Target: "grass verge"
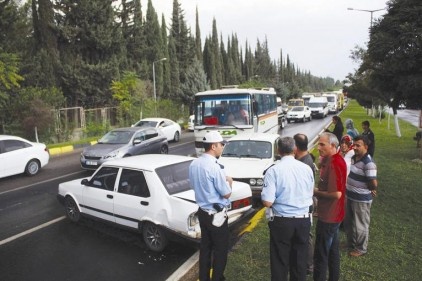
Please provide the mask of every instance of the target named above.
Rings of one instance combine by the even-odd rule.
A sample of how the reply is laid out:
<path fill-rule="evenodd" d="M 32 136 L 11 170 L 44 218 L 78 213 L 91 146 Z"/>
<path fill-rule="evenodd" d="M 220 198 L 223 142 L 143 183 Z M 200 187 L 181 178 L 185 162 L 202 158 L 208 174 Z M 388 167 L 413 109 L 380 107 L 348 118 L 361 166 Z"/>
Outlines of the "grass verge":
<path fill-rule="evenodd" d="M 348 118 L 353 119 L 355 126 L 361 131 L 361 121 L 369 120 L 376 139 L 375 160 L 378 170 L 378 180 L 379 184 L 378 195 L 372 203 L 370 233 L 368 251 L 367 255 L 357 258 L 349 258 L 345 250 L 341 250 L 341 280 L 420 280 L 422 275 L 422 231 L 421 227 L 422 203 L 422 163 L 413 161 L 419 154 L 413 137 L 417 129 L 412 125 L 403 121 L 399 121 L 402 138 L 396 136 L 392 119 L 389 127 L 387 118 L 380 121 L 367 115 L 366 110 L 359 106 L 355 101 L 351 101 L 347 109 L 340 114 L 343 122 Z M 270 280 L 269 235 L 267 224 L 264 217 L 257 225 L 253 231 L 244 235 L 238 244 L 231 250 L 225 274 L 228 280 Z M 345 241 L 345 234 L 341 232 L 341 242 Z M 307 280 L 313 280 L 309 276 Z"/>

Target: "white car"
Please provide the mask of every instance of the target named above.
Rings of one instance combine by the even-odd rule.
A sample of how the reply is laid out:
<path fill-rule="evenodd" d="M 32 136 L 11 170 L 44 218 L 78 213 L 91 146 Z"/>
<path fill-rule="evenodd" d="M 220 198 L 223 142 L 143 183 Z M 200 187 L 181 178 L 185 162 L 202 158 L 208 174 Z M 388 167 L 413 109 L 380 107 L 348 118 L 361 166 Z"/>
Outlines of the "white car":
<path fill-rule="evenodd" d="M 18 174 L 25 173 L 30 176 L 34 176 L 39 172 L 41 168 L 48 164 L 50 155 L 49 156 L 49 151 L 45 144 L 33 142 L 16 136 L 4 135 L 0 135 L 0 178 Z"/>
<path fill-rule="evenodd" d="M 194 123 L 195 117 L 194 115 L 190 115 L 189 117 L 188 124 L 188 130 L 190 131 L 194 131 Z"/>
<path fill-rule="evenodd" d="M 300 121 L 304 122 L 313 120 L 312 119 L 310 107 L 306 106 L 296 106 L 294 107 L 293 107 L 287 112 L 286 117 L 288 123 L 295 121 L 295 122 Z"/>
<path fill-rule="evenodd" d="M 227 176 L 231 176 L 234 180 L 244 182 L 250 185 L 254 198 L 260 198 L 260 194 L 262 190 L 264 171 L 274 164 L 280 157 L 277 149 L 278 145 L 277 143 L 280 137 L 278 134 L 262 133 L 244 133 L 230 138 L 224 148 L 223 152 L 218 161 L 219 163 L 223 165 Z"/>
<path fill-rule="evenodd" d="M 140 120 L 131 127 L 152 127 L 159 128 L 167 138 L 168 142 L 169 141 L 179 142 L 181 135 L 181 128 L 179 124 L 169 119 L 163 118 L 145 118 Z"/>
<path fill-rule="evenodd" d="M 79 221 L 82 215 L 98 218 L 125 227 L 140 231 L 148 248 L 158 252 L 163 250 L 174 234 L 194 240 L 199 241 L 201 234 L 197 214 L 198 206 L 195 201 L 194 192 L 191 188 L 188 173 L 190 164 L 194 158 L 188 156 L 149 154 L 114 160 L 106 162 L 90 177 L 71 181 L 59 184 L 57 198 L 65 207 L 66 216 L 73 222 Z M 251 198 L 251 192 L 249 186 L 240 182 L 233 182 L 232 189 L 230 210 L 228 212 L 228 221 L 230 225 L 252 211 Z"/>

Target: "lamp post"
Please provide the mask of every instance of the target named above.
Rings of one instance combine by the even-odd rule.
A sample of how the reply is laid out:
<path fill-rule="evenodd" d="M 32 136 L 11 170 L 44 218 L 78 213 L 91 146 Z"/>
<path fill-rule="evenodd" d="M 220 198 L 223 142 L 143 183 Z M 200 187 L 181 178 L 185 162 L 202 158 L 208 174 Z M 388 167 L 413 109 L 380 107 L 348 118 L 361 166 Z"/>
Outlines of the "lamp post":
<path fill-rule="evenodd" d="M 382 9 L 368 10 L 362 9 L 346 8 L 349 10 L 359 11 L 368 12 L 371 14 L 371 18 L 370 25 L 371 30 L 372 30 L 373 20 L 373 13 L 376 12 L 380 11 L 385 10 L 384 8 Z"/>
<path fill-rule="evenodd" d="M 164 58 L 154 61 L 153 62 L 153 83 L 154 95 L 154 99 L 156 103 L 156 90 L 155 75 L 155 63 L 166 60 L 168 58 Z"/>

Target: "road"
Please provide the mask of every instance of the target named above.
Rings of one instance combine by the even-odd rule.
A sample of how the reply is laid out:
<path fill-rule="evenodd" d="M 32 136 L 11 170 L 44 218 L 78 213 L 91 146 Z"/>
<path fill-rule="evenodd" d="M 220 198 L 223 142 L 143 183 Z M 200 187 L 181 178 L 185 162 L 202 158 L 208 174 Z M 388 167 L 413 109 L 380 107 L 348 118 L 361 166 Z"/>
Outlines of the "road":
<path fill-rule="evenodd" d="M 139 280 L 142 276 L 144 280 L 165 280 L 197 250 L 197 245 L 182 240 L 177 243 L 171 243 L 163 253 L 158 254 L 147 250 L 139 234 L 131 232 L 91 220 L 84 220 L 80 223 L 74 224 L 65 219 L 63 208 L 56 199 L 58 183 L 91 175 L 92 172 L 82 171 L 79 165 L 79 150 L 74 152 L 51 158 L 49 164 L 36 176 L 31 178 L 21 175 L 0 179 L 0 281 L 15 280 Z M 305 123 L 289 123 L 279 134 L 283 136 L 292 136 L 297 133 L 306 133 L 311 140 L 331 121 L 330 117 Z M 193 133 L 185 133 L 179 143 L 170 143 L 170 154 L 193 155 L 195 151 Z"/>

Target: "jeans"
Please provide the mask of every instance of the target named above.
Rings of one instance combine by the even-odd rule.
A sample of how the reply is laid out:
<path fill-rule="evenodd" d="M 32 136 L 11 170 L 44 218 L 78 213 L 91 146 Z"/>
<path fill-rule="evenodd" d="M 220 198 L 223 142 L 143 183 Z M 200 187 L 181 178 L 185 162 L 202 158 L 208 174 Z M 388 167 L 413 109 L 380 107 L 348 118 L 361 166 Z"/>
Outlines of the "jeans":
<path fill-rule="evenodd" d="M 198 212 L 198 216 L 200 224 L 201 232 L 200 254 L 199 261 L 199 281 L 207 281 L 211 280 L 216 281 L 220 281 L 225 280 L 224 271 L 226 266 L 229 247 L 229 236 L 228 221 L 226 220 L 221 227 L 217 227 L 212 224 L 213 215 L 211 215 L 199 208 Z M 211 264 L 213 269 L 212 276 L 212 280 L 210 277 Z"/>
<path fill-rule="evenodd" d="M 329 272 L 329 281 L 334 281 L 339 280 L 340 274 L 340 263 L 339 242 L 338 235 L 340 223 L 326 223 L 318 220 L 316 227 L 316 236 L 314 256 L 314 270 L 313 277 L 314 281 L 326 281 L 327 271 L 327 267 Z"/>

